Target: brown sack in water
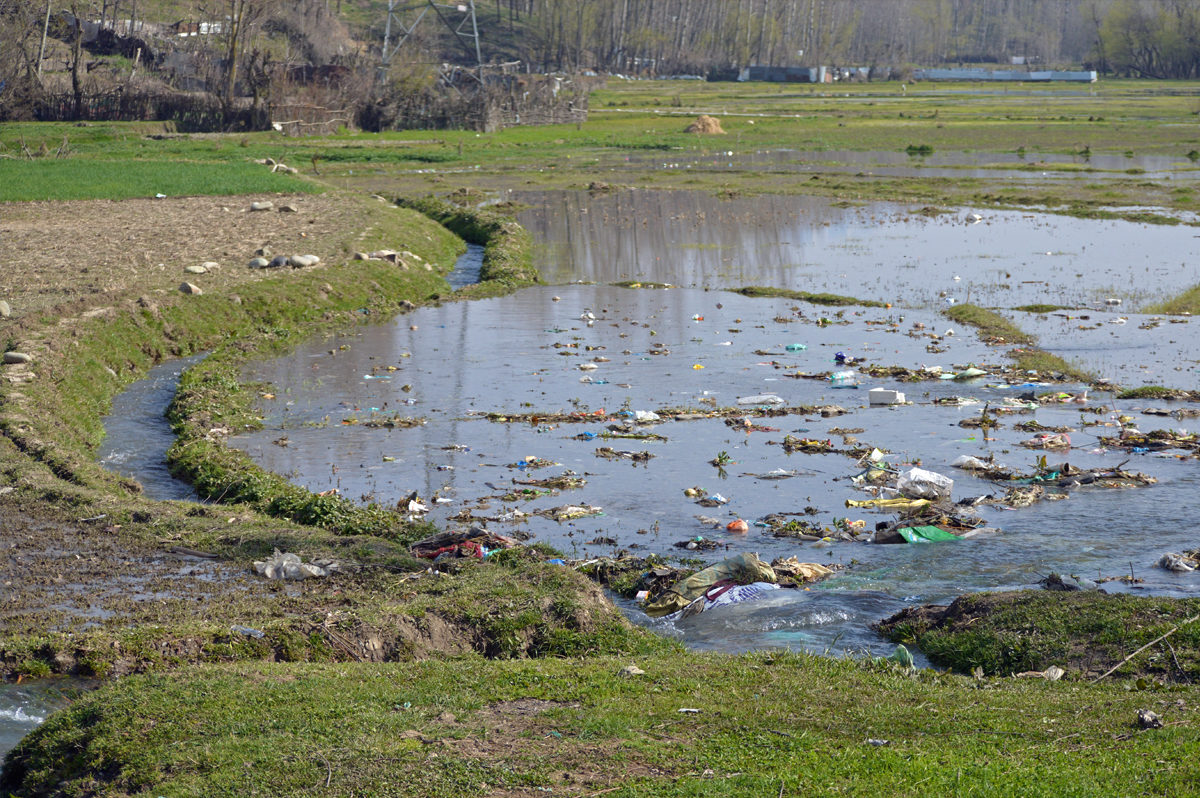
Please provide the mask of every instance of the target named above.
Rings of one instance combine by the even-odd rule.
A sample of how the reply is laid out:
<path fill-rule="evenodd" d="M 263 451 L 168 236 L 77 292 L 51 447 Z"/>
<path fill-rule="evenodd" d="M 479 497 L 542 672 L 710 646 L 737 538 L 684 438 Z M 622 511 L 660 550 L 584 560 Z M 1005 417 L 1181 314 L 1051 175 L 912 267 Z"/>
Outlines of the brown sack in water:
<path fill-rule="evenodd" d="M 679 582 L 657 599 L 643 608 L 650 617 L 662 617 L 682 609 L 718 582 L 727 581 L 737 584 L 748 584 L 756 582 L 776 583 L 776 576 L 770 565 L 760 559 L 753 553 L 743 553 L 702 570 Z"/>

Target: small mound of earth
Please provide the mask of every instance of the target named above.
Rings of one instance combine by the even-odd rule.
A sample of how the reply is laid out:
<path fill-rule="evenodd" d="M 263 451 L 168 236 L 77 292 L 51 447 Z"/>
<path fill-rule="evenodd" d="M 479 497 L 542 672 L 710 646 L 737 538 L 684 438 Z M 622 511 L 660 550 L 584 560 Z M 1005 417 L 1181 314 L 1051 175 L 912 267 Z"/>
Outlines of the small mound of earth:
<path fill-rule="evenodd" d="M 704 134 L 725 134 L 720 122 L 717 118 L 707 115 L 700 115 L 695 121 L 686 128 L 685 132 L 689 133 Z"/>

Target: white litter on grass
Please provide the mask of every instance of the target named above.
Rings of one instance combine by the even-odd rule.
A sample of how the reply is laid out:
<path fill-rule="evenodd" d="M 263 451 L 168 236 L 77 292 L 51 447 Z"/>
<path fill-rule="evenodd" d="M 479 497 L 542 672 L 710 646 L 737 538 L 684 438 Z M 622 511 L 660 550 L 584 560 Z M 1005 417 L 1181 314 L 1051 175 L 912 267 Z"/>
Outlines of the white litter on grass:
<path fill-rule="evenodd" d="M 339 571 L 340 567 L 334 562 L 328 562 L 321 565 L 314 563 L 303 563 L 298 555 L 291 553 L 282 553 L 276 549 L 272 556 L 264 561 L 255 561 L 253 565 L 255 572 L 260 575 L 272 580 L 301 580 L 311 578 L 320 578 Z"/>

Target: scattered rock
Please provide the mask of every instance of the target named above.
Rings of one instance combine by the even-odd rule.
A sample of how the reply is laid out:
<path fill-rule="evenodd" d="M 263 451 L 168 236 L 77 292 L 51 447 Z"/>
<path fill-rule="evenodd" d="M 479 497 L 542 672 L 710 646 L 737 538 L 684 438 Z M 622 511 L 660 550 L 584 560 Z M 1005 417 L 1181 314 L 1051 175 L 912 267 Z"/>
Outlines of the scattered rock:
<path fill-rule="evenodd" d="M 270 261 L 263 257 L 256 257 L 249 261 L 248 266 L 251 269 L 259 269 L 266 268 L 270 265 Z"/>
<path fill-rule="evenodd" d="M 12 312 L 9 303 L 3 300 L 0 300 L 0 318 L 7 318 L 11 317 Z"/>
<path fill-rule="evenodd" d="M 367 260 L 371 258 L 370 254 L 363 252 L 355 252 L 352 259 L 355 260 Z"/>
<path fill-rule="evenodd" d="M 285 204 L 278 207 L 278 212 L 283 213 L 298 213 L 298 208 L 294 205 L 289 204 Z"/>
<path fill-rule="evenodd" d="M 189 282 L 185 282 L 180 285 L 179 290 L 186 294 L 195 295 L 199 295 L 203 294 L 203 290 L 198 286 Z"/>
<path fill-rule="evenodd" d="M 304 268 L 317 265 L 320 261 L 319 256 L 309 254 L 303 255 L 294 255 L 289 258 L 290 265 L 294 268 Z"/>
<path fill-rule="evenodd" d="M 290 260 L 288 256 L 278 255 L 271 259 L 271 261 L 267 264 L 267 268 L 281 268 L 289 265 Z"/>
<path fill-rule="evenodd" d="M 184 268 L 185 273 L 194 274 L 206 274 L 210 270 L 204 265 L 190 265 Z"/>
<path fill-rule="evenodd" d="M 275 207 L 273 202 L 269 201 L 255 201 L 250 204 L 248 210 L 252 212 L 265 211 L 271 210 Z"/>
<path fill-rule="evenodd" d="M 4 352 L 3 362 L 10 365 L 15 364 L 24 364 L 32 362 L 33 358 L 30 354 L 14 351 Z"/>
<path fill-rule="evenodd" d="M 1039 585 L 1045 590 L 1070 592 L 1084 590 L 1084 591 L 1099 590 L 1098 584 L 1089 579 L 1066 575 L 1061 575 L 1057 573 L 1051 573 L 1040 581 Z"/>

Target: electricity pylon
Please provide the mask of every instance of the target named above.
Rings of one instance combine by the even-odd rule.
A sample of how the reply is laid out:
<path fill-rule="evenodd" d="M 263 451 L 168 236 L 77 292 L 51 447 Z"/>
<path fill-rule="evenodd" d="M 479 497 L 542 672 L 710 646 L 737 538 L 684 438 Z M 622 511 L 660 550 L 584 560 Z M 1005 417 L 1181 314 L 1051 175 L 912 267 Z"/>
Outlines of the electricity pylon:
<path fill-rule="evenodd" d="M 462 47 L 472 68 L 482 65 L 477 20 L 474 0 L 454 3 L 441 3 L 428 0 L 422 2 L 398 0 L 388 0 L 388 9 L 381 63 L 385 72 L 396 54 L 410 37 L 431 10 L 439 22 L 447 28 Z M 393 22 L 398 29 L 396 42 L 391 44 Z"/>

